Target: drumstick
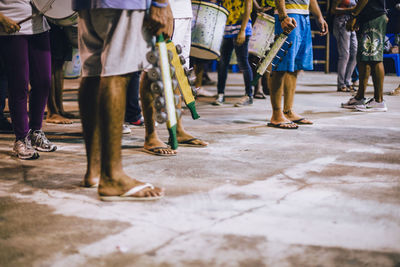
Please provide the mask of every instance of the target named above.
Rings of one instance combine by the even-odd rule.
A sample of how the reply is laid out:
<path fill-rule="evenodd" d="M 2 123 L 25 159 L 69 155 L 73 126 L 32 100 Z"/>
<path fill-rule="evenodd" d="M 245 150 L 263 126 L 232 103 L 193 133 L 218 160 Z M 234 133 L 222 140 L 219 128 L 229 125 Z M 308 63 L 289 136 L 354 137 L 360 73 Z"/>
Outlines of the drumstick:
<path fill-rule="evenodd" d="M 38 10 L 39 12 L 32 15 L 16 23 L 19 25 L 39 15 L 43 15 L 50 9 L 52 5 L 55 1 L 56 0 L 49 0 L 44 6 L 41 10 Z"/>

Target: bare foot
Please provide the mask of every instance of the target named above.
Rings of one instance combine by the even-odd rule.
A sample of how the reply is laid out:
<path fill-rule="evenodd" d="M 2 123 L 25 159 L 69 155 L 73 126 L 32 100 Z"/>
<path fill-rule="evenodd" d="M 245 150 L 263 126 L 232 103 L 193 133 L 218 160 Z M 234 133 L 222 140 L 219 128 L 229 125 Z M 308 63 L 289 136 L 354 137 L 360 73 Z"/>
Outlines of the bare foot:
<path fill-rule="evenodd" d="M 195 147 L 204 147 L 208 146 L 208 143 L 187 133 L 185 132 L 183 133 L 178 133 L 177 139 L 179 144 L 184 145 Z"/>
<path fill-rule="evenodd" d="M 47 123 L 62 124 L 70 124 L 74 123 L 70 120 L 58 114 L 53 114 L 48 116 L 47 117 L 46 121 Z"/>
<path fill-rule="evenodd" d="M 90 188 L 97 187 L 99 183 L 100 178 L 98 177 L 100 176 L 93 176 L 85 175 L 84 179 L 81 184 L 84 187 L 88 187 Z"/>
<path fill-rule="evenodd" d="M 313 124 L 313 122 L 309 120 L 302 117 L 293 111 L 291 110 L 287 111 L 284 111 L 284 116 L 289 120 L 296 123 L 301 124 Z"/>
<path fill-rule="evenodd" d="M 145 185 L 145 183 L 139 181 L 131 178 L 125 174 L 120 174 L 120 176 L 112 181 L 109 181 L 109 179 L 101 179 L 100 182 L 98 191 L 100 196 L 120 196 L 127 192 L 133 188 L 138 186 Z M 163 196 L 164 191 L 162 188 L 154 187 L 146 187 L 141 190 L 129 196 L 130 197 L 138 198 L 157 197 Z"/>
<path fill-rule="evenodd" d="M 161 155 L 159 156 L 166 155 L 176 155 L 177 153 L 177 151 L 172 149 L 165 144 L 165 143 L 158 139 L 153 139 L 146 142 L 146 140 L 144 146 L 144 151 L 155 155 Z"/>
<path fill-rule="evenodd" d="M 60 113 L 62 114 L 61 115 L 64 117 L 71 119 L 76 119 L 80 117 L 70 112 L 66 112 L 64 111 Z"/>

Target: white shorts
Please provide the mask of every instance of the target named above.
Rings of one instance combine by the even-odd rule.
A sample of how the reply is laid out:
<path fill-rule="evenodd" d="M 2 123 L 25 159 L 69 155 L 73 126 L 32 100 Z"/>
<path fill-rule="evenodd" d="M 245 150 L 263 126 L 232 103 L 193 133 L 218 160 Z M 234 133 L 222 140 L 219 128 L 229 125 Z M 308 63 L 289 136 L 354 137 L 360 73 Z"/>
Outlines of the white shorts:
<path fill-rule="evenodd" d="M 145 11 L 110 9 L 79 10 L 79 20 L 78 24 L 79 34 L 79 45 L 83 77 L 98 76 L 109 76 L 122 75 L 138 71 L 148 67 L 150 65 L 146 59 L 146 53 L 152 49 L 152 37 L 143 27 Z"/>
<path fill-rule="evenodd" d="M 189 67 L 189 58 L 191 43 L 191 18 L 182 18 L 178 19 L 174 19 L 174 32 L 172 38 L 172 40 L 175 45 L 179 44 L 182 48 L 182 55 L 185 57 L 186 61 L 185 65 L 188 69 Z"/>

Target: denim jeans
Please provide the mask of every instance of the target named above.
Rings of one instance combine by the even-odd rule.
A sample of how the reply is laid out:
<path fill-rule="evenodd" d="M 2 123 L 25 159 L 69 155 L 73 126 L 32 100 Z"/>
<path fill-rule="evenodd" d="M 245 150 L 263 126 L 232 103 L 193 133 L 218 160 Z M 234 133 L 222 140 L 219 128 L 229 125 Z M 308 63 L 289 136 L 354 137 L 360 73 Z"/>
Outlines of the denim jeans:
<path fill-rule="evenodd" d="M 218 94 L 224 94 L 227 77 L 228 72 L 229 64 L 233 50 L 234 48 L 236 54 L 239 67 L 243 74 L 246 95 L 251 96 L 253 95 L 251 84 L 253 77 L 251 69 L 248 60 L 248 45 L 250 36 L 246 36 L 245 42 L 242 45 L 238 46 L 235 43 L 236 38 L 223 38 L 222 44 L 220 50 L 221 54 L 218 67 L 218 85 L 217 83 Z"/>
<path fill-rule="evenodd" d="M 139 103 L 139 83 L 141 71 L 138 72 L 134 72 L 130 81 L 128 85 L 127 92 L 126 102 L 126 106 L 125 121 L 128 122 L 134 122 L 138 121 L 141 117 L 141 109 Z"/>
<path fill-rule="evenodd" d="M 353 72 L 356 65 L 357 43 L 357 39 L 355 31 L 350 32 L 346 30 L 346 23 L 351 17 L 347 15 L 343 15 L 341 16 L 336 16 L 334 20 L 334 24 L 333 33 L 337 41 L 338 55 L 338 71 L 337 83 L 338 89 L 342 87 L 351 85 L 351 76 Z"/>

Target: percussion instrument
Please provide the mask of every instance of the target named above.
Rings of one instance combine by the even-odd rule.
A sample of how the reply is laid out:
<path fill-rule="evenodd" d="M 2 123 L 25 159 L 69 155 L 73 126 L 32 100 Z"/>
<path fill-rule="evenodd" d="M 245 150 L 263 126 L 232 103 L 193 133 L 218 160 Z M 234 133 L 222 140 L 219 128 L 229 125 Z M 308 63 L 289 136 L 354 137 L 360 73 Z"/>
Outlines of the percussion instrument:
<path fill-rule="evenodd" d="M 272 16 L 262 13 L 258 13 L 256 21 L 253 27 L 253 33 L 250 39 L 249 44 L 249 53 L 250 53 L 259 57 L 263 57 L 265 53 L 273 42 L 275 34 L 274 35 L 275 29 L 275 20 Z"/>
<path fill-rule="evenodd" d="M 43 13 L 47 19 L 48 19 L 53 23 L 60 26 L 71 26 L 77 24 L 78 18 L 78 13 L 72 10 L 72 0 L 31 0 L 32 5 L 41 13 Z"/>
<path fill-rule="evenodd" d="M 195 100 L 193 94 L 192 89 L 190 85 L 188 77 L 191 71 L 185 67 L 182 66 L 186 60 L 181 53 L 182 49 L 179 44 L 176 47 L 173 42 L 169 41 L 167 44 L 167 48 L 172 54 L 171 64 L 175 69 L 175 77 L 178 83 L 179 88 L 184 101 L 186 105 L 190 111 L 193 119 L 195 120 L 200 118 L 196 110 L 195 104 Z"/>
<path fill-rule="evenodd" d="M 219 58 L 220 54 L 220 48 L 225 28 L 226 21 L 229 13 L 224 7 L 210 2 L 200 1 L 192 1 L 193 18 L 192 23 L 192 41 L 190 55 L 197 58 L 213 60 Z"/>

